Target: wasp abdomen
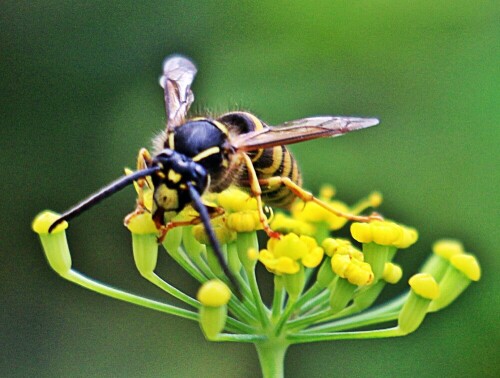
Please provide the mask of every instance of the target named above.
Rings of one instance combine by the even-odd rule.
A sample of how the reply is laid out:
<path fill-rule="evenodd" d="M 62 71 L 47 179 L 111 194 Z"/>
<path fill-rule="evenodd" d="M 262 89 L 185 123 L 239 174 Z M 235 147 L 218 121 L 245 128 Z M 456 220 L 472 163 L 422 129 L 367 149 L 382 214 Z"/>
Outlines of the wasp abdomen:
<path fill-rule="evenodd" d="M 266 179 L 277 176 L 290 178 L 294 182 L 300 186 L 302 182 L 300 172 L 297 163 L 288 149 L 284 146 L 276 146 L 276 147 L 261 149 L 254 151 L 246 152 L 251 159 L 256 172 L 259 179 Z M 260 130 L 267 126 L 253 114 L 245 112 L 232 112 L 226 114 L 218 119 L 228 127 L 230 134 L 239 135 Z M 288 208 L 296 197 L 290 189 L 283 185 L 275 187 L 270 187 L 262 186 L 262 198 L 265 203 L 271 206 L 283 208 Z M 242 189 L 249 191 L 248 174 L 247 169 L 243 168 L 240 174 L 240 178 L 237 183 Z"/>

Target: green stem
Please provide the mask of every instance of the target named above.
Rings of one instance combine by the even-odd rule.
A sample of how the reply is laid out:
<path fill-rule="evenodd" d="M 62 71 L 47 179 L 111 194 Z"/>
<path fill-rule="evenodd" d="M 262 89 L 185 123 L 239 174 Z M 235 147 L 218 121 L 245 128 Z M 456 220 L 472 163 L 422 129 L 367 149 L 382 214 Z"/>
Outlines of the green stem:
<path fill-rule="evenodd" d="M 91 279 L 80 273 L 74 270 L 70 270 L 60 276 L 74 283 L 103 295 L 148 308 L 173 315 L 192 320 L 198 321 L 198 314 L 194 312 L 138 296 L 112 287 Z"/>
<path fill-rule="evenodd" d="M 325 341 L 339 340 L 356 339 L 367 339 L 382 338 L 402 336 L 408 334 L 399 329 L 399 327 L 392 327 L 394 328 L 376 330 L 353 332 L 343 332 L 321 333 L 301 333 L 288 336 L 287 340 L 292 344 Z"/>
<path fill-rule="evenodd" d="M 314 333 L 320 331 L 324 332 L 328 332 L 339 331 L 347 329 L 353 329 L 375 324 L 384 323 L 390 321 L 397 320 L 398 318 L 399 312 L 392 312 L 387 314 L 371 315 L 363 314 L 344 319 L 340 319 L 336 321 L 309 328 L 302 332 L 307 333 Z"/>
<path fill-rule="evenodd" d="M 257 342 L 255 345 L 257 351 L 262 372 L 264 378 L 280 378 L 284 377 L 284 360 L 289 343 L 282 339 L 272 339 L 261 342 Z"/>
<path fill-rule="evenodd" d="M 272 317 L 273 321 L 276 321 L 279 317 L 281 313 L 283 307 L 284 299 L 284 289 L 283 284 L 281 278 L 281 276 L 275 275 L 274 276 L 274 293 L 272 307 Z"/>
<path fill-rule="evenodd" d="M 210 340 L 210 341 L 221 342 L 233 342 L 250 343 L 254 343 L 261 342 L 266 339 L 266 337 L 262 335 L 248 334 L 243 335 L 241 334 L 227 334 L 223 333 L 225 334 L 220 334 L 215 337 L 215 338 Z"/>
<path fill-rule="evenodd" d="M 183 302 L 193 307 L 198 309 L 200 307 L 200 303 L 196 300 L 181 291 L 168 283 L 161 278 L 153 272 L 148 273 L 143 276 L 149 281 L 157 286 L 169 294 Z"/>

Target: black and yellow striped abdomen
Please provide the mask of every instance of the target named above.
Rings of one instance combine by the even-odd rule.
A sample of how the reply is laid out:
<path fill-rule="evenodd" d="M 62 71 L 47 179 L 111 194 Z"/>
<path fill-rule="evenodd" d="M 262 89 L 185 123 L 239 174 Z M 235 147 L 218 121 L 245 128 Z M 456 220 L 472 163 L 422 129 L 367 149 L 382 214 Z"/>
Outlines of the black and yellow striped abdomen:
<path fill-rule="evenodd" d="M 251 159 L 256 172 L 259 179 L 266 179 L 277 176 L 289 178 L 301 187 L 302 182 L 301 175 L 297 163 L 288 149 L 284 146 L 278 146 L 247 152 L 247 154 Z M 222 116 L 218 120 L 228 126 L 229 132 L 238 135 L 263 129 L 266 125 L 260 120 L 252 114 L 245 112 L 232 112 Z M 262 194 L 262 198 L 265 204 L 275 207 L 288 208 L 296 197 L 290 189 L 284 185 L 280 185 L 275 187 L 267 187 L 261 184 Z M 242 167 L 236 184 L 243 189 L 250 191 L 248 179 L 248 173 L 246 167 Z"/>

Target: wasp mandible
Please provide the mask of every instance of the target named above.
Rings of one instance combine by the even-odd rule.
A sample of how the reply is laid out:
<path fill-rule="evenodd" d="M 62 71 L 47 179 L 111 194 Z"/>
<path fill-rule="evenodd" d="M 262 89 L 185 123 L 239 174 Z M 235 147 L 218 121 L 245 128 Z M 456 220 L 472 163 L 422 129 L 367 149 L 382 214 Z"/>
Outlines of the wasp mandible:
<path fill-rule="evenodd" d="M 226 113 L 215 119 L 202 117 L 188 119 L 187 115 L 194 98 L 191 86 L 197 72 L 195 65 L 185 57 L 176 55 L 165 58 L 160 84 L 164 90 L 167 120 L 166 129 L 154 141 L 155 149 L 153 155 L 143 148 L 139 153 L 136 172 L 118 179 L 65 212 L 51 225 L 49 232 L 60 223 L 71 219 L 137 180 L 143 186 L 146 177 L 150 177 L 154 187 L 152 217 L 162 236 L 173 227 L 189 224 L 203 223 L 205 230 L 220 264 L 233 286 L 237 289 L 238 284 L 226 263 L 210 222 L 210 218 L 222 214 L 222 210 L 207 207 L 201 200 L 205 192 L 221 192 L 231 185 L 235 185 L 253 195 L 257 201 L 260 221 L 266 233 L 273 238 L 280 236 L 270 228 L 264 211 L 263 202 L 273 207 L 288 208 L 296 197 L 304 201 L 312 201 L 339 216 L 358 221 L 367 221 L 377 216 L 358 216 L 340 212 L 303 189 L 301 177 L 297 163 L 285 145 L 296 143 L 318 138 L 339 136 L 349 132 L 377 125 L 379 121 L 374 118 L 366 118 L 327 116 L 310 117 L 288 122 L 278 126 L 269 126 L 251 113 L 239 111 Z M 187 222 L 177 222 L 172 219 L 182 210 L 190 204 L 200 215 Z"/>

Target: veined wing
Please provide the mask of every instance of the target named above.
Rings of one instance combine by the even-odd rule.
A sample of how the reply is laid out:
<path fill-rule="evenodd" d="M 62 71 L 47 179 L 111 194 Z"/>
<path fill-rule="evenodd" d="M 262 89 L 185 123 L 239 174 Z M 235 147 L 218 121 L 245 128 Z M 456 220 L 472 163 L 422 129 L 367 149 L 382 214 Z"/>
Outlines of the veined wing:
<path fill-rule="evenodd" d="M 373 118 L 339 117 L 332 116 L 321 116 L 307 118 L 286 122 L 278 126 L 270 127 L 248 133 L 242 134 L 233 139 L 232 143 L 235 148 L 240 151 L 250 151 L 258 149 L 273 147 L 279 145 L 284 145 L 296 143 L 318 138 L 331 137 L 339 136 L 352 131 L 358 130 L 377 125 L 380 120 Z"/>
<path fill-rule="evenodd" d="M 194 96 L 191 90 L 191 85 L 197 72 L 196 66 L 187 58 L 178 55 L 174 55 L 166 58 L 163 65 L 163 73 L 160 79 L 160 85 L 164 88 L 164 92 L 167 120 L 167 133 L 184 122 L 188 111 L 194 100 Z"/>

